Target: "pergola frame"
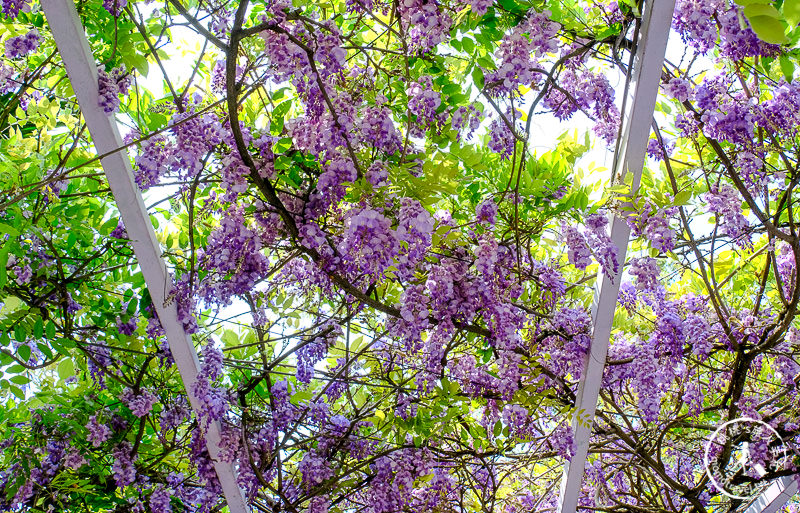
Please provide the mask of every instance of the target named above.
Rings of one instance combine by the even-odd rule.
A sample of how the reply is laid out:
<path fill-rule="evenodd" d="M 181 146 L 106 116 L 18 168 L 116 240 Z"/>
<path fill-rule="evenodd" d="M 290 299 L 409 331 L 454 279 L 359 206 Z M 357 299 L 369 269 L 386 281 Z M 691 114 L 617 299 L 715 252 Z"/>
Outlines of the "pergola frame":
<path fill-rule="evenodd" d="M 798 476 L 788 476 L 776 479 L 757 497 L 748 504 L 742 513 L 776 513 L 792 496 L 798 492 Z"/>
<path fill-rule="evenodd" d="M 101 162 L 145 280 L 193 409 L 198 412 L 199 402 L 191 388 L 199 373 L 199 359 L 192 340 L 178 319 L 177 305 L 166 301 L 174 284 L 161 255 L 161 250 L 140 192 L 134 181 L 132 168 L 113 116 L 107 115 L 99 105 L 98 71 L 76 9 L 72 0 L 41 0 L 43 8 L 98 154 L 105 155 Z M 644 4 L 643 23 L 631 80 L 633 95 L 623 121 L 622 138 L 613 175 L 621 180 L 631 173 L 631 194 L 635 194 L 639 187 L 674 7 L 676 0 L 647 0 Z M 605 365 L 622 272 L 621 264 L 618 273 L 604 273 L 596 288 L 592 312 L 593 326 L 592 341 L 578 389 L 572 423 L 575 442 L 575 455 L 565 464 L 558 513 L 575 513 L 582 482 Z M 242 491 L 238 486 L 235 466 L 218 460 L 221 425 L 217 420 L 210 424 L 204 434 L 230 513 L 246 513 L 250 512 Z M 748 504 L 743 513 L 774 513 L 799 490 L 795 475 L 775 480 L 761 495 Z M 616 216 L 611 221 L 611 238 L 618 248 L 619 263 L 624 263 L 631 231 L 624 219 Z"/>
<path fill-rule="evenodd" d="M 601 272 L 602 278 L 596 287 L 592 311 L 593 329 L 590 349 L 585 359 L 576 397 L 572 425 L 575 444 L 575 454 L 565 465 L 560 494 L 558 513 L 575 513 L 582 484 L 599 394 L 602 384 L 614 314 L 616 309 L 622 271 L 630 236 L 630 229 L 625 219 L 615 215 L 611 222 L 611 238 L 618 249 L 619 268 L 617 273 Z M 623 129 L 616 157 L 616 165 L 612 176 L 621 183 L 630 178 L 631 195 L 635 195 L 639 188 L 661 74 L 675 4 L 675 0 L 649 0 L 643 3 L 643 21 L 631 76 L 631 86 L 632 96 L 629 100 L 629 109 L 623 113 Z"/>
<path fill-rule="evenodd" d="M 174 284 L 162 258 L 160 247 L 140 192 L 134 181 L 131 162 L 123 145 L 114 116 L 106 114 L 99 105 L 98 71 L 73 0 L 42 0 L 43 9 L 98 154 L 103 155 L 101 163 L 136 256 L 161 324 L 165 331 L 171 352 L 180 374 L 191 406 L 197 413 L 200 404 L 191 386 L 197 380 L 200 364 L 191 336 L 187 334 L 178 318 L 177 305 L 166 301 Z M 206 444 L 231 513 L 248 513 L 249 509 L 243 494 L 237 483 L 237 474 L 234 465 L 217 460 L 222 432 L 220 422 L 211 422 L 205 432 Z"/>

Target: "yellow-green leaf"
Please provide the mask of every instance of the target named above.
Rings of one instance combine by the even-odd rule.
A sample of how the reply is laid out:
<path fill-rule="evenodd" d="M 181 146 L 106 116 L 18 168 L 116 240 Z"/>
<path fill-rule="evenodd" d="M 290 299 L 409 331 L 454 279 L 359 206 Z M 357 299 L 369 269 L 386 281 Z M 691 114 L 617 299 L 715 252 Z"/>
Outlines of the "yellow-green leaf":
<path fill-rule="evenodd" d="M 58 364 L 57 371 L 59 378 L 64 379 L 74 376 L 75 373 L 73 361 L 67 358 L 64 359 Z"/>
<path fill-rule="evenodd" d="M 780 20 L 769 15 L 759 15 L 748 18 L 753 30 L 759 38 L 768 43 L 777 44 L 782 44 L 788 42 L 789 40 L 784 33 L 784 27 Z"/>

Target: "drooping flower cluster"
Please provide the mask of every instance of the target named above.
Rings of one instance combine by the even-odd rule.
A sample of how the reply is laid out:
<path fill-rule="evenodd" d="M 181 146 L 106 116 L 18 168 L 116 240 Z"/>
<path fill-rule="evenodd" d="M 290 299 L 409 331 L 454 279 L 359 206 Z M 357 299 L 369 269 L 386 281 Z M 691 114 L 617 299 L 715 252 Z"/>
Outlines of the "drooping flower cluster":
<path fill-rule="evenodd" d="M 17 17 L 19 13 L 23 8 L 26 4 L 26 0 L 1 0 L 0 5 L 2 8 L 2 13 L 6 16 L 13 19 Z"/>
<path fill-rule="evenodd" d="M 426 128 L 430 126 L 435 122 L 437 115 L 437 110 L 441 104 L 441 95 L 433 87 L 432 78 L 429 76 L 423 76 L 416 82 L 412 82 L 406 92 L 409 99 L 408 108 L 410 113 L 416 117 L 416 124 L 419 127 L 417 131 L 421 135 Z"/>
<path fill-rule="evenodd" d="M 34 29 L 23 35 L 10 38 L 5 41 L 5 56 L 11 59 L 15 59 L 26 56 L 31 53 L 37 50 L 41 40 L 38 30 Z"/>
<path fill-rule="evenodd" d="M 397 6 L 401 17 L 401 22 L 410 37 L 410 46 L 424 53 L 432 49 L 447 38 L 452 25 L 452 21 L 449 15 L 438 0 L 401 0 Z"/>
<path fill-rule="evenodd" d="M 120 106 L 119 96 L 128 94 L 128 90 L 132 83 L 132 76 L 126 72 L 125 66 L 113 69 L 109 74 L 103 68 L 98 69 L 98 88 L 99 98 L 98 103 L 107 115 L 116 112 Z"/>
<path fill-rule="evenodd" d="M 158 397 L 148 390 L 140 390 L 138 394 L 127 388 L 122 398 L 122 399 L 128 406 L 133 414 L 137 417 L 141 418 L 149 414 L 152 409 L 154 404 L 158 402 Z"/>
<path fill-rule="evenodd" d="M 510 92 L 515 90 L 521 85 L 529 86 L 539 82 L 538 73 L 534 71 L 538 66 L 537 57 L 543 57 L 557 50 L 557 40 L 555 36 L 561 26 L 550 19 L 551 13 L 547 11 L 540 12 L 532 11 L 527 18 L 514 28 L 513 32 L 502 40 L 495 54 L 495 61 L 499 63 L 497 70 L 486 74 L 484 81 L 497 92 Z"/>
<path fill-rule="evenodd" d="M 132 484 L 136 478 L 136 470 L 134 465 L 135 457 L 132 453 L 132 447 L 127 441 L 123 441 L 116 445 L 112 453 L 114 460 L 112 467 L 115 482 L 118 487 L 123 487 Z"/>
<path fill-rule="evenodd" d="M 628 224 L 631 229 L 631 235 L 635 237 L 643 237 L 651 243 L 652 247 L 661 252 L 666 252 L 671 251 L 674 247 L 676 234 L 675 230 L 670 227 L 670 219 L 678 212 L 676 207 L 659 208 L 649 200 L 646 200 L 640 210 L 630 215 L 626 219 Z"/>
<path fill-rule="evenodd" d="M 222 366 L 223 356 L 222 351 L 210 342 L 204 348 L 202 353 L 203 359 L 196 381 L 191 384 L 191 389 L 200 404 L 197 413 L 203 423 L 208 426 L 212 421 L 221 419 L 228 409 L 228 400 L 224 389 L 216 384 L 222 373 Z"/>
<path fill-rule="evenodd" d="M 104 442 L 109 439 L 112 433 L 111 429 L 107 424 L 98 422 L 97 415 L 93 415 L 89 419 L 87 426 L 89 432 L 87 437 L 88 441 L 92 443 L 94 447 L 99 447 Z"/>
<path fill-rule="evenodd" d="M 116 17 L 120 16 L 127 5 L 127 0 L 103 0 L 103 7 L 112 15 Z"/>
<path fill-rule="evenodd" d="M 742 213 L 741 205 L 742 199 L 736 190 L 731 185 L 723 185 L 718 188 L 713 188 L 702 196 L 708 205 L 708 211 L 715 214 L 720 225 L 723 233 L 735 240 L 737 243 L 746 245 L 749 241 L 748 231 L 749 223 Z"/>
<path fill-rule="evenodd" d="M 337 249 L 342 256 L 344 271 L 351 275 L 356 276 L 363 273 L 373 277 L 379 277 L 393 261 L 399 250 L 399 242 L 395 231 L 391 229 L 391 221 L 375 210 L 370 208 L 352 211 L 346 218 L 344 233 Z"/>
<path fill-rule="evenodd" d="M 568 251 L 568 261 L 579 269 L 586 269 L 591 263 L 591 256 L 594 256 L 606 274 L 613 277 L 619 270 L 618 249 L 608 233 L 608 218 L 602 214 L 592 214 L 586 218 L 586 231 L 582 233 L 576 227 L 562 225 L 562 232 Z"/>
<path fill-rule="evenodd" d="M 703 54 L 712 48 L 717 37 L 717 29 L 713 17 L 716 12 L 723 4 L 723 0 L 678 0 L 673 17 L 673 27 L 681 36 L 684 42 L 694 47 Z"/>
<path fill-rule="evenodd" d="M 643 257 L 639 258 L 635 258 L 630 261 L 630 266 L 629 273 L 635 277 L 636 289 L 644 291 L 653 291 L 659 288 L 659 281 L 660 269 L 655 258 L 648 257 Z"/>

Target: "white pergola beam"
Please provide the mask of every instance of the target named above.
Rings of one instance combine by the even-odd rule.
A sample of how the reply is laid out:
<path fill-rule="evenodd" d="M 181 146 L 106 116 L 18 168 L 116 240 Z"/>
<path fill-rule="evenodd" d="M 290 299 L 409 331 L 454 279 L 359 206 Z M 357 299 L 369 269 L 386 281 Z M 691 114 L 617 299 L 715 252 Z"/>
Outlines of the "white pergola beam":
<path fill-rule="evenodd" d="M 800 476 L 785 476 L 777 479 L 769 486 L 757 497 L 751 502 L 747 506 L 742 513 L 775 513 L 794 495 L 798 492 L 798 480 Z"/>
<path fill-rule="evenodd" d="M 601 387 L 620 284 L 620 278 L 630 236 L 630 230 L 625 220 L 615 215 L 611 222 L 611 237 L 619 251 L 620 270 L 615 274 L 604 273 L 595 290 L 592 315 L 593 323 L 592 340 L 589 353 L 584 363 L 584 372 L 579 383 L 572 423 L 576 454 L 565 465 L 561 486 L 558 513 L 576 513 L 599 394 Z M 631 79 L 631 90 L 633 94 L 628 112 L 624 113 L 622 138 L 616 158 L 617 165 L 613 175 L 622 182 L 628 173 L 632 175 L 631 192 L 635 193 L 639 188 L 665 53 L 676 0 L 645 0 L 644 5 L 643 22 Z"/>
<path fill-rule="evenodd" d="M 134 182 L 132 169 L 126 150 L 118 150 L 123 146 L 116 122 L 112 116 L 106 114 L 98 103 L 98 71 L 73 0 L 41 0 L 44 11 L 98 154 L 106 154 L 101 163 L 121 215 L 160 321 L 165 331 L 169 346 L 181 376 L 191 405 L 197 413 L 199 403 L 191 388 L 199 373 L 199 359 L 192 340 L 178 319 L 176 303 L 165 305 L 166 297 L 173 286 L 172 279 L 161 257 L 161 250 L 141 195 Z M 242 492 L 237 483 L 235 467 L 231 464 L 218 461 L 221 427 L 219 422 L 213 422 L 205 432 L 207 446 L 231 513 L 248 513 L 249 509 Z"/>

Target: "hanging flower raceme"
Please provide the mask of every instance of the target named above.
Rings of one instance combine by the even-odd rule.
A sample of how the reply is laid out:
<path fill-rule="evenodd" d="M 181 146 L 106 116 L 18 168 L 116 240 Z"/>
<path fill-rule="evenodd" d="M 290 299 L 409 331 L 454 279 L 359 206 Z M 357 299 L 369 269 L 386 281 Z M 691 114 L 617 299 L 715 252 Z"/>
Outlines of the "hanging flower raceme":
<path fill-rule="evenodd" d="M 34 29 L 23 35 L 10 38 L 5 41 L 5 55 L 10 59 L 18 59 L 36 51 L 37 50 L 41 40 L 38 30 Z"/>
<path fill-rule="evenodd" d="M 98 69 L 98 79 L 99 105 L 107 115 L 117 112 L 120 104 L 119 95 L 127 95 L 129 88 L 132 83 L 132 76 L 126 72 L 125 66 L 114 69 L 109 73 L 102 69 Z"/>

